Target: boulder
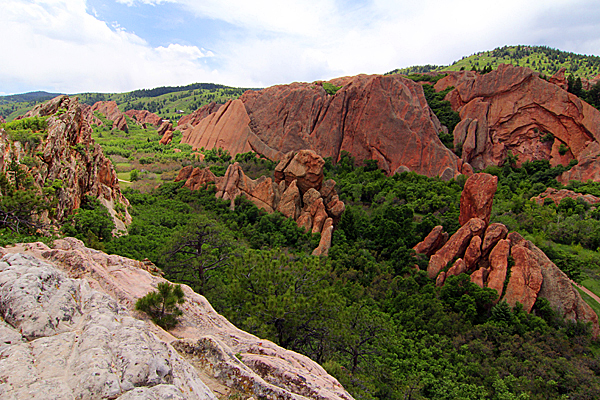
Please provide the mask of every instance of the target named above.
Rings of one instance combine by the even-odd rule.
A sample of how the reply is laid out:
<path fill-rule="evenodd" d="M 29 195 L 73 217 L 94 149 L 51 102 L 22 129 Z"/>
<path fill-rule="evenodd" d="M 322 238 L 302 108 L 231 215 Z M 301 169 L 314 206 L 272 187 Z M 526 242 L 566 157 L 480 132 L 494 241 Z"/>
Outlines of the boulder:
<path fill-rule="evenodd" d="M 296 181 L 293 181 L 283 193 L 280 200 L 277 210 L 287 217 L 295 220 L 299 217 L 301 209 L 302 204 L 300 192 L 296 184 Z"/>
<path fill-rule="evenodd" d="M 495 246 L 497 242 L 501 240 L 506 238 L 508 233 L 508 228 L 504 225 L 500 223 L 491 223 L 487 228 L 484 235 L 482 246 L 482 253 L 485 255 Z"/>
<path fill-rule="evenodd" d="M 540 267 L 536 260 L 535 255 L 526 247 L 521 244 L 517 244 L 512 246 L 510 253 L 514 260 L 514 265 L 511 269 L 509 281 L 505 292 L 504 299 L 510 306 L 514 307 L 517 302 L 522 304 L 525 311 L 530 312 L 536 300 L 542 285 L 543 277 Z"/>
<path fill-rule="evenodd" d="M 445 244 L 448 238 L 448 234 L 443 231 L 443 226 L 435 226 L 432 230 L 425 238 L 422 242 L 420 242 L 413 248 L 416 253 L 423 254 L 430 256 L 433 254 Z"/>
<path fill-rule="evenodd" d="M 170 143 L 173 137 L 173 128 L 171 122 L 170 122 L 166 120 L 164 121 L 163 121 L 159 128 L 158 127 L 157 134 L 162 137 L 161 138 L 159 142 L 163 145 L 166 145 Z"/>
<path fill-rule="evenodd" d="M 548 82 L 552 83 L 558 86 L 562 89 L 564 90 L 568 90 L 568 82 L 565 76 L 566 68 L 562 68 L 557 72 L 552 76 L 553 77 L 548 78 Z"/>
<path fill-rule="evenodd" d="M 504 239 L 500 239 L 491 251 L 489 255 L 489 267 L 490 271 L 487 279 L 486 286 L 497 291 L 497 297 L 494 303 L 497 303 L 502 296 L 504 284 L 507 275 L 508 267 L 508 258 L 510 254 L 510 242 Z"/>
<path fill-rule="evenodd" d="M 462 257 L 473 236 L 478 236 L 485 230 L 485 222 L 478 218 L 473 218 L 461 227 L 436 253 L 431 256 L 427 271 L 429 278 L 434 279 L 442 269 L 444 269 L 450 261 L 457 257 Z"/>
<path fill-rule="evenodd" d="M 471 282 L 477 284 L 479 287 L 484 288 L 485 284 L 485 282 L 489 273 L 488 269 L 487 269 L 483 267 L 473 272 L 470 277 Z"/>
<path fill-rule="evenodd" d="M 480 258 L 482 253 L 481 248 L 482 240 L 480 236 L 473 236 L 465 252 L 464 257 L 464 261 L 467 270 L 471 271 L 475 269 Z"/>
<path fill-rule="evenodd" d="M 204 185 L 211 182 L 215 182 L 216 177 L 208 167 L 203 169 L 199 168 L 194 168 L 190 174 L 187 178 L 184 186 L 192 190 L 198 190 Z"/>
<path fill-rule="evenodd" d="M 311 150 L 301 150 L 292 155 L 289 155 L 276 166 L 275 173 L 275 177 L 277 184 L 283 180 L 289 185 L 292 181 L 296 180 L 299 190 L 303 195 L 308 190 L 312 188 L 318 191 L 321 189 L 323 178 L 323 168 L 325 161 L 318 154 Z"/>
<path fill-rule="evenodd" d="M 444 285 L 446 277 L 446 272 L 442 271 L 437 275 L 436 282 L 436 287 L 441 287 Z"/>
<path fill-rule="evenodd" d="M 446 273 L 446 277 L 453 276 L 457 276 L 463 273 L 467 273 L 467 267 L 465 261 L 461 258 L 460 258 L 456 260 L 456 261 L 453 265 Z"/>
<path fill-rule="evenodd" d="M 331 247 L 331 243 L 333 230 L 333 221 L 331 218 L 327 218 L 324 223 L 321 232 L 321 236 L 320 241 L 318 246 L 312 253 L 313 256 L 327 256 L 328 252 Z"/>
<path fill-rule="evenodd" d="M 463 225 L 472 218 L 478 218 L 482 220 L 488 225 L 493 203 L 493 198 L 497 188 L 498 177 L 484 173 L 479 173 L 473 175 L 467 179 L 462 192 L 460 202 L 460 212 L 459 223 Z"/>

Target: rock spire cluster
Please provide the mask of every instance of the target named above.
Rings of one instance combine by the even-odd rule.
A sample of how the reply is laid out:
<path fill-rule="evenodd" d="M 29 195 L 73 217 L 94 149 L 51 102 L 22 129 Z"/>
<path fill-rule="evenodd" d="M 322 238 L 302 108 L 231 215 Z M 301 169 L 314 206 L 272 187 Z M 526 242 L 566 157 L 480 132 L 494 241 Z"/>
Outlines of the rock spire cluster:
<path fill-rule="evenodd" d="M 502 300 L 514 307 L 517 303 L 521 303 L 527 313 L 531 311 L 538 297 L 542 297 L 548 300 L 553 308 L 564 318 L 592 323 L 594 335 L 599 335 L 598 317 L 573 286 L 571 281 L 538 247 L 515 232 L 509 232 L 505 225 L 498 223 L 489 223 L 492 202 L 496 190 L 497 178 L 491 175 L 479 173 L 472 176 L 467 180 L 461 197 L 460 227 L 456 233 L 451 236 L 444 232 L 441 226 L 435 227 L 427 237 L 414 248 L 416 252 L 430 256 L 427 272 L 429 277 L 436 280 L 436 285 L 442 286 L 448 277 L 465 273 L 470 274 L 471 281 L 482 287 L 492 288 L 497 291 L 496 303 Z"/>
<path fill-rule="evenodd" d="M 242 195 L 250 200 L 258 207 L 270 213 L 277 211 L 294 220 L 307 232 L 321 233 L 321 240 L 318 247 L 314 250 L 313 255 L 327 255 L 330 247 L 333 229 L 346 207 L 335 191 L 335 181 L 331 180 L 323 181 L 324 177 L 323 173 L 324 159 L 311 150 L 302 150 L 297 152 L 291 152 L 284 156 L 275 169 L 274 178 L 263 176 L 256 180 L 247 177 L 238 163 L 231 164 L 223 177 L 217 177 L 207 168 L 184 167 L 179 173 L 175 181 L 185 181 L 185 186 L 193 190 L 197 190 L 207 183 L 214 182 L 217 189 L 216 197 L 231 201 L 232 209 L 237 197 Z"/>

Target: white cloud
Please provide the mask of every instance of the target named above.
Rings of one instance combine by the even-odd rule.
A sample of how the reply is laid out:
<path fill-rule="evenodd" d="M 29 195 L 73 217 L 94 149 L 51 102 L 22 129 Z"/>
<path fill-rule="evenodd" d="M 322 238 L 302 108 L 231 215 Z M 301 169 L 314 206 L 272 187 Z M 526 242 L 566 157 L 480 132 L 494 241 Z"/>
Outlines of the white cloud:
<path fill-rule="evenodd" d="M 154 49 L 143 39 L 128 32 L 122 27 L 113 28 L 87 13 L 84 0 L 38 0 L 34 1 L 8 0 L 0 17 L 0 37 L 11 38 L 3 43 L 4 58 L 0 71 L 0 88 L 7 92 L 19 91 L 23 87 L 71 93 L 85 91 L 123 91 L 165 85 L 181 85 L 199 81 L 223 81 L 228 77 L 215 72 L 202 61 L 213 54 L 202 50 L 195 46 L 172 44 Z"/>
<path fill-rule="evenodd" d="M 199 27 L 208 20 L 215 29 L 209 51 L 205 50 L 201 29 L 195 37 L 188 36 L 152 48 L 146 39 L 131 33 L 122 21 L 102 22 L 93 9 L 86 9 L 86 0 L 3 0 L 3 9 L 0 15 L 0 36 L 11 39 L 3 41 L 3 54 L 9 55 L 0 67 L 0 89 L 9 93 L 20 87 L 70 92 L 83 91 L 121 91 L 165 85 L 179 85 L 201 81 L 240 86 L 263 86 L 300 80 L 309 81 L 359 73 L 383 73 L 396 68 L 419 64 L 446 64 L 476 52 L 512 44 L 542 44 L 570 51 L 599 54 L 600 33 L 596 28 L 600 21 L 600 3 L 595 0 L 489 0 L 420 0 L 253 0 L 115 0 L 135 8 L 138 13 L 160 13 L 163 3 L 170 3 L 169 10 L 180 8 L 183 15 L 195 17 Z"/>

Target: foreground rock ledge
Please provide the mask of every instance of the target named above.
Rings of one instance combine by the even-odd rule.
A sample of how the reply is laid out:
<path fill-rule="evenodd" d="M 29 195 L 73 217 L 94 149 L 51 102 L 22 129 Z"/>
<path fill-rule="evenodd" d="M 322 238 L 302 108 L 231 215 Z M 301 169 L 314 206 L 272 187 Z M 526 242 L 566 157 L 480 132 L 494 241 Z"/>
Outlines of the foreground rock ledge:
<path fill-rule="evenodd" d="M 79 240 L 69 238 L 56 241 L 52 249 L 41 243 L 25 244 L 0 250 L 0 303 L 0 399 L 38 399 L 61 398 L 96 399 L 214 399 L 232 396 L 243 398 L 348 400 L 353 399 L 335 379 L 311 359 L 239 330 L 215 311 L 204 297 L 183 286 L 186 297 L 180 325 L 169 333 L 154 325 L 132 310 L 136 300 L 155 288 L 164 279 L 149 273 L 141 262 L 87 248 Z"/>

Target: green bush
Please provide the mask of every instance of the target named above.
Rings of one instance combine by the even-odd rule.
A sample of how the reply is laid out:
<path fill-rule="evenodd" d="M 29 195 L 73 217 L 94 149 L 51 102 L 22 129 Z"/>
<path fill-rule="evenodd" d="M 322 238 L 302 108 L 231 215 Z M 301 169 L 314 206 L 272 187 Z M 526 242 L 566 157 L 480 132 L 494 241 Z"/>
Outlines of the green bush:
<path fill-rule="evenodd" d="M 171 329 L 177 325 L 177 316 L 183 315 L 181 311 L 176 305 L 183 304 L 185 300 L 183 291 L 180 285 L 172 285 L 167 282 L 162 282 L 158 284 L 158 291 L 154 291 L 149 293 L 145 296 L 137 300 L 134 308 L 139 311 L 143 311 L 151 317 L 152 321 L 166 330 Z"/>

